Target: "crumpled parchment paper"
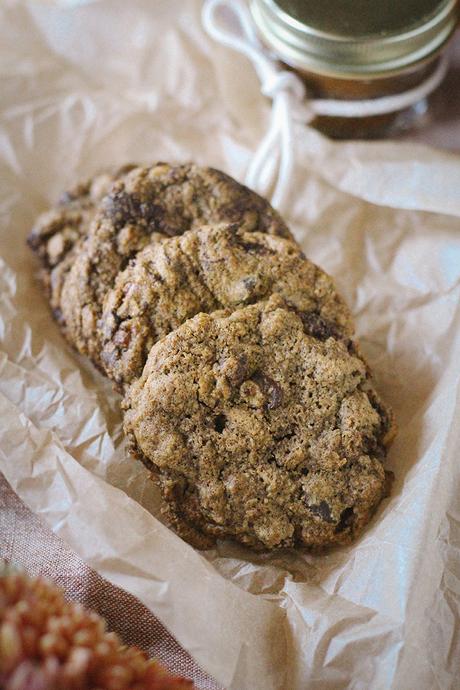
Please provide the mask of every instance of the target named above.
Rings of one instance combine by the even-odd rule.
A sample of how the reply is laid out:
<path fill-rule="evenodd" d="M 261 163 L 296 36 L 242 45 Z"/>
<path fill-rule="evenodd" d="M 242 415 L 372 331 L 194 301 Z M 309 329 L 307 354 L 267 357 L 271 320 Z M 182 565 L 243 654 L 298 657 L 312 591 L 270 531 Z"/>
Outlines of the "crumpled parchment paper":
<path fill-rule="evenodd" d="M 223 544 L 204 554 L 191 549 L 158 519 L 161 500 L 143 468 L 128 458 L 120 428 L 119 401 L 109 384 L 63 342 L 36 281 L 36 263 L 23 243 L 36 215 L 56 199 L 61 190 L 107 166 L 133 161 L 194 161 L 221 168 L 240 179 L 267 123 L 269 104 L 260 96 L 255 75 L 246 60 L 212 43 L 201 31 L 198 0 L 106 0 L 82 4 L 5 0 L 0 7 L 0 468 L 22 500 L 100 574 L 139 597 L 163 622 L 195 659 L 225 687 L 237 690 L 373 689 L 426 690 L 460 688 L 460 460 L 460 305 L 460 157 L 420 146 L 401 143 L 333 143 L 298 125 L 295 176 L 286 217 L 307 255 L 335 276 L 356 317 L 358 334 L 383 396 L 394 407 L 400 430 L 388 461 L 396 476 L 392 497 L 384 502 L 366 533 L 353 545 L 319 557 L 297 551 L 259 556 L 234 544 Z"/>

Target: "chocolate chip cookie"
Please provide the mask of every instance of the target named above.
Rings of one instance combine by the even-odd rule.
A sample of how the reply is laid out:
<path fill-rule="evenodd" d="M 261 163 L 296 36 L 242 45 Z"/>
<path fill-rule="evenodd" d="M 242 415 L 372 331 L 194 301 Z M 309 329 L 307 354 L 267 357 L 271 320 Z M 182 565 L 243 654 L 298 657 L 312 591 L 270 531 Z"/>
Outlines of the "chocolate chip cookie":
<path fill-rule="evenodd" d="M 132 259 L 126 269 L 118 274 L 113 289 L 107 293 L 99 326 L 101 332 L 102 364 L 109 377 L 116 381 L 120 388 L 140 376 L 149 352 L 153 344 L 200 311 L 209 313 L 222 308 L 233 309 L 265 299 L 273 293 L 282 295 L 301 316 L 308 331 L 314 335 L 332 334 L 349 339 L 353 330 L 351 314 L 336 290 L 331 278 L 306 258 L 295 243 L 282 237 L 247 231 L 235 224 L 218 224 L 187 232 L 183 235 L 150 244 Z"/>
<path fill-rule="evenodd" d="M 101 174 L 66 191 L 61 197 L 56 207 L 40 215 L 28 238 L 28 244 L 37 255 L 42 263 L 41 278 L 48 296 L 53 313 L 58 322 L 62 321 L 61 304 L 61 292 L 63 283 L 77 255 L 80 247 L 101 200 L 107 193 L 112 183 L 135 166 L 125 165 L 113 171 Z"/>
<path fill-rule="evenodd" d="M 196 315 L 153 346 L 141 377 L 133 383 L 125 398 L 125 428 L 135 453 L 152 470 L 168 504 L 170 516 L 180 535 L 200 547 L 208 546 L 217 538 L 232 538 L 259 550 L 290 546 L 320 547 L 349 541 L 363 529 L 388 489 L 383 459 L 394 432 L 393 420 L 370 383 L 368 369 L 352 343 L 338 336 L 334 327 L 311 329 L 298 311 L 277 295 L 267 300 L 235 310 Z"/>
<path fill-rule="evenodd" d="M 87 238 L 64 282 L 61 297 L 61 307 L 67 337 L 81 353 L 89 355 L 100 367 L 101 345 L 98 328 L 104 298 L 115 282 L 117 275 L 145 246 L 162 238 L 176 236 L 203 225 L 224 222 L 238 223 L 244 231 L 287 237 L 291 236 L 285 224 L 267 201 L 220 171 L 191 164 L 176 166 L 159 163 L 151 167 L 135 169 L 117 181 L 102 201 L 100 211 L 94 219 Z"/>

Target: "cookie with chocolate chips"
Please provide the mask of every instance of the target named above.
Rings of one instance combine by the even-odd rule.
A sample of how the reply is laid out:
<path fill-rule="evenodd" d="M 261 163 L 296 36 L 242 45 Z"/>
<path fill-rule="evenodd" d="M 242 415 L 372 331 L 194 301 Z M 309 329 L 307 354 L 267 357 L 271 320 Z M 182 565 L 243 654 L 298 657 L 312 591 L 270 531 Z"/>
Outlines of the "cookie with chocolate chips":
<path fill-rule="evenodd" d="M 324 339 L 330 336 L 349 338 L 353 330 L 351 315 L 345 303 L 338 294 L 331 278 L 322 270 L 305 258 L 298 246 L 290 240 L 273 235 L 247 231 L 235 224 L 219 224 L 188 231 L 183 235 L 151 243 L 131 260 L 126 269 L 118 274 L 113 288 L 107 294 L 99 324 L 102 349 L 101 359 L 105 371 L 122 389 L 141 374 L 150 349 L 157 341 L 199 312 L 209 313 L 222 308 L 235 309 L 267 298 L 272 294 L 282 295 L 303 319 L 305 328 L 315 336 Z"/>
<path fill-rule="evenodd" d="M 111 172 L 102 173 L 87 181 L 79 184 L 62 194 L 57 205 L 39 216 L 27 240 L 29 246 L 36 253 L 42 264 L 41 278 L 48 296 L 53 313 L 58 322 L 62 322 L 61 303 L 61 292 L 63 283 L 77 255 L 101 200 L 107 193 L 114 181 L 136 166 L 126 165 Z"/>
<path fill-rule="evenodd" d="M 65 280 L 62 291 L 61 306 L 67 337 L 81 353 L 89 355 L 100 367 L 101 344 L 97 327 L 106 293 L 114 286 L 117 276 L 142 249 L 162 238 L 181 235 L 185 232 L 203 225 L 224 222 L 237 223 L 246 232 L 258 232 L 289 238 L 289 232 L 284 222 L 267 201 L 220 171 L 190 164 L 177 166 L 160 163 L 151 167 L 135 169 L 115 183 L 110 192 L 103 200 L 100 211 L 94 219 L 89 234 Z"/>
<path fill-rule="evenodd" d="M 368 369 L 352 344 L 316 320 L 316 332 L 295 308 L 276 295 L 267 300 L 234 310 L 195 315 L 152 347 L 141 378 L 133 383 L 125 397 L 125 428 L 135 454 L 151 469 L 167 503 L 169 515 L 179 534 L 200 548 L 212 544 L 216 538 L 231 538 L 257 549 L 272 549 L 289 546 L 321 547 L 349 541 L 363 529 L 387 491 L 387 475 L 384 468 L 385 453 L 395 431 L 392 418 L 370 383 Z"/>

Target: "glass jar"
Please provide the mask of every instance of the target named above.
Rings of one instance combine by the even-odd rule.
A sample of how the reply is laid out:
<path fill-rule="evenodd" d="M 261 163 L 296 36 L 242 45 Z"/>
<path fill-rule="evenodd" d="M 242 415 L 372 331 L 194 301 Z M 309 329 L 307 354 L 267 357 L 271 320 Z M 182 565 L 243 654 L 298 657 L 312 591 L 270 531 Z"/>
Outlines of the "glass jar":
<path fill-rule="evenodd" d="M 261 39 L 282 64 L 293 70 L 302 78 L 312 98 L 352 101 L 360 101 L 401 94 L 421 85 L 439 70 L 443 54 L 458 22 L 458 0 L 251 0 L 251 13 Z M 311 124 L 332 138 L 381 138 L 423 123 L 428 120 L 429 98 L 422 98 L 408 106 L 382 114 L 354 117 L 317 115 Z"/>

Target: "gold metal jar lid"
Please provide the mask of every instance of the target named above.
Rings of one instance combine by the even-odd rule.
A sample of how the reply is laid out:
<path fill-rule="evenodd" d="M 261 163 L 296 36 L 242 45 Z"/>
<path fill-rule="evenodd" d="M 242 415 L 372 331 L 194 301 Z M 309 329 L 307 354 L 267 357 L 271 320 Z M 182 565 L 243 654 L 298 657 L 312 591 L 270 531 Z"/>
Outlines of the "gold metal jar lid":
<path fill-rule="evenodd" d="M 458 0 L 251 0 L 251 11 L 256 25 L 263 39 L 281 60 L 296 68 L 331 76 L 346 78 L 361 78 L 384 77 L 407 69 L 436 54 L 454 32 L 458 19 Z"/>

